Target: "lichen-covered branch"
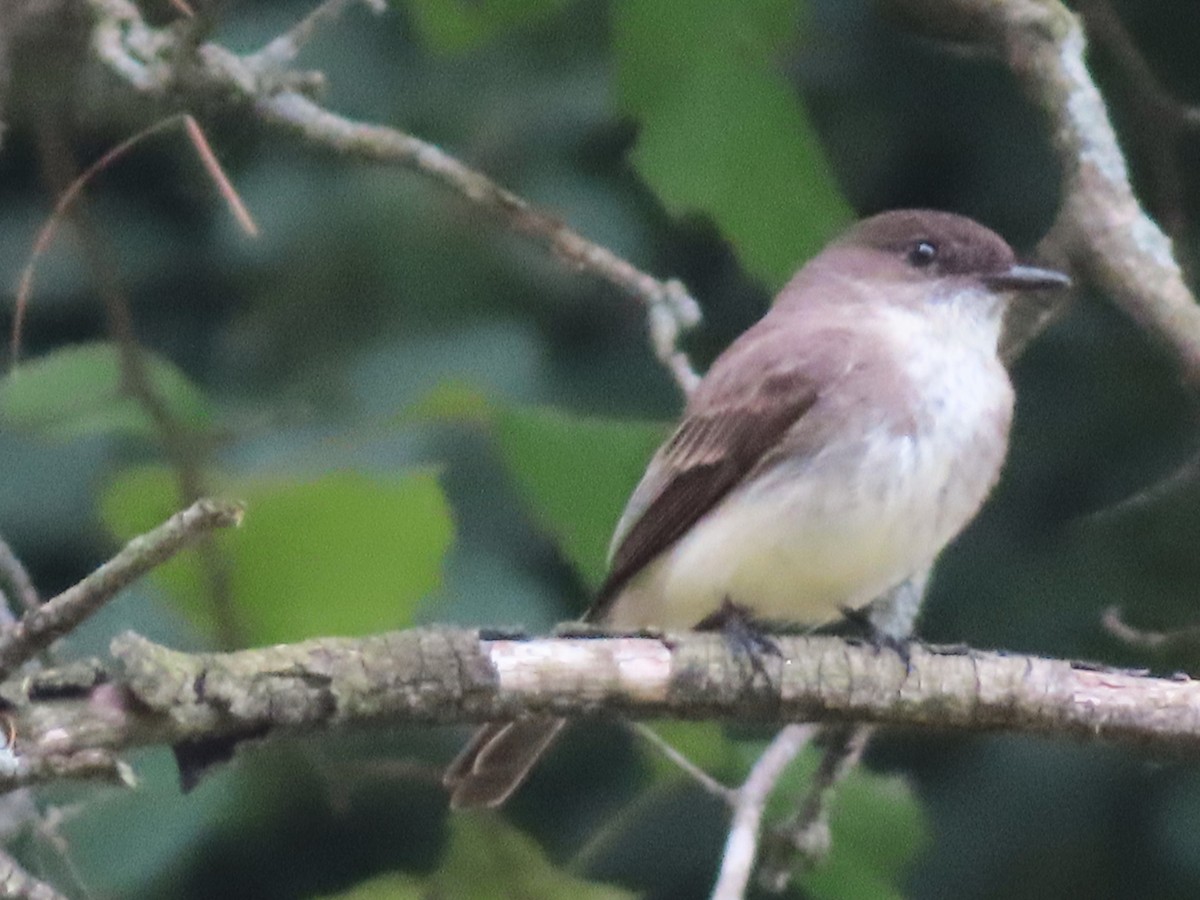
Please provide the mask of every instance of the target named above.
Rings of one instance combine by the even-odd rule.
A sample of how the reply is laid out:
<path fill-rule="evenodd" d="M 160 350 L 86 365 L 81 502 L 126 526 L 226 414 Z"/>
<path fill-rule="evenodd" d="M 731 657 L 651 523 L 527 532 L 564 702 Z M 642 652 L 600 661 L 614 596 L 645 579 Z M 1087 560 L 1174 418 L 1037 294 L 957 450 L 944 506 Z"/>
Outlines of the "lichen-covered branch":
<path fill-rule="evenodd" d="M 81 581 L 34 609 L 28 611 L 18 620 L 0 632 L 0 675 L 9 673 L 47 647 L 56 639 L 70 632 L 125 587 L 158 566 L 180 550 L 217 528 L 239 524 L 243 510 L 239 504 L 203 499 L 175 515 L 156 529 L 133 540 L 114 557 Z"/>
<path fill-rule="evenodd" d="M 234 653 L 182 654 L 128 633 L 113 643 L 114 662 L 41 672 L 4 684 L 0 694 L 8 704 L 17 740 L 0 763 L 0 787 L 55 778 L 55 760 L 100 759 L 129 747 L 154 744 L 234 748 L 240 741 L 370 724 L 467 724 L 532 714 L 699 719 L 768 723 L 807 721 L 860 722 L 974 731 L 996 730 L 1133 744 L 1152 752 L 1200 754 L 1200 681 L 1159 678 L 1041 658 L 913 647 L 908 664 L 895 652 L 824 637 L 780 637 L 781 656 L 762 659 L 765 680 L 717 635 L 692 634 L 652 637 L 492 639 L 458 629 L 426 628 L 355 639 L 331 638 Z"/>

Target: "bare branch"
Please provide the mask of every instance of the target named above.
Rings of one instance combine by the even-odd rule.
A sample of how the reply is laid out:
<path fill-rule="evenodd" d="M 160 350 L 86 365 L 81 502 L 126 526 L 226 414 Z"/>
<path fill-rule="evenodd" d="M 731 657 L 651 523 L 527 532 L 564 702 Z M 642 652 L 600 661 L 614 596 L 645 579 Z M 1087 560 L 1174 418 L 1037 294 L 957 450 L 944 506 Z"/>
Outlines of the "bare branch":
<path fill-rule="evenodd" d="M 40 597 L 24 565 L 5 540 L 0 537 L 0 591 L 5 602 L 0 602 L 0 628 L 6 627 L 15 621 L 16 613 L 21 610 L 30 611 L 40 606 Z"/>
<path fill-rule="evenodd" d="M 134 539 L 118 554 L 80 582 L 25 615 L 0 635 L 0 672 L 9 673 L 63 635 L 69 632 L 106 603 L 118 592 L 212 530 L 239 524 L 243 511 L 240 505 L 214 500 L 200 500 L 153 531 Z"/>
<path fill-rule="evenodd" d="M 1125 622 L 1118 608 L 1114 606 L 1105 610 L 1102 617 L 1102 625 L 1106 631 L 1130 647 L 1157 652 L 1186 650 L 1194 652 L 1200 645 L 1200 625 L 1192 624 L 1170 631 L 1155 631 L 1140 629 Z"/>
<path fill-rule="evenodd" d="M 0 896 L 14 900 L 67 900 L 66 895 L 60 893 L 48 884 L 35 878 L 22 868 L 13 857 L 0 849 Z"/>
<path fill-rule="evenodd" d="M 301 50 L 312 38 L 318 28 L 337 19 L 346 7 L 356 2 L 360 2 L 369 7 L 377 14 L 381 14 L 387 10 L 384 0 L 325 0 L 311 12 L 285 33 L 271 40 L 257 55 L 261 62 L 278 68 L 291 64 L 299 54 Z"/>
<path fill-rule="evenodd" d="M 782 729 L 755 763 L 749 775 L 736 794 L 732 821 L 727 837 L 717 882 L 712 893 L 712 900 L 740 900 L 744 897 L 757 857 L 758 837 L 767 802 L 776 785 L 788 766 L 810 741 L 816 731 L 816 726 L 808 724 L 793 724 Z"/>
<path fill-rule="evenodd" d="M 1186 223 L 1182 201 L 1183 185 L 1179 156 L 1181 136 L 1190 128 L 1188 116 L 1191 110 L 1171 95 L 1159 80 L 1114 9 L 1107 0 L 1078 0 L 1076 8 L 1083 21 L 1092 44 L 1108 53 L 1120 68 L 1122 86 L 1132 101 L 1126 104 L 1136 126 L 1129 131 L 1129 138 L 1148 164 L 1147 205 L 1170 234 L 1178 235 Z"/>
<path fill-rule="evenodd" d="M 903 10 L 911 23 L 928 23 L 937 36 L 971 40 L 992 50 L 1004 60 L 1025 91 L 1046 116 L 1063 175 L 1064 197 L 1055 225 L 1043 244 L 1049 255 L 1065 254 L 1073 270 L 1112 297 L 1129 316 L 1167 347 L 1176 358 L 1187 383 L 1200 388 L 1200 309 L 1185 283 L 1168 238 L 1140 206 L 1130 183 L 1127 167 L 1102 98 L 1085 65 L 1085 35 L 1079 19 L 1057 0 L 888 0 Z"/>
<path fill-rule="evenodd" d="M 121 761 L 108 749 L 87 748 L 74 752 L 37 754 L 7 758 L 0 760 L 0 782 L 6 790 L 54 782 L 73 781 L 99 782 L 127 788 L 137 787 L 137 780 L 129 766 Z"/>
<path fill-rule="evenodd" d="M 827 857 L 832 841 L 829 825 L 829 811 L 837 786 L 857 766 L 874 730 L 871 726 L 849 725 L 829 729 L 828 740 L 821 763 L 813 777 L 804 800 L 790 819 L 772 830 L 764 848 L 764 861 L 759 874 L 759 882 L 772 893 L 782 893 L 788 886 L 795 872 L 802 867 L 815 865 Z"/>
<path fill-rule="evenodd" d="M 76 235 L 105 311 L 108 329 L 119 355 L 122 390 L 128 393 L 149 417 L 175 474 L 180 507 L 193 503 L 205 496 L 203 458 L 205 442 L 177 420 L 150 377 L 144 351 L 137 337 L 130 301 L 123 288 L 115 260 L 116 256 L 103 230 L 93 223 L 81 187 L 90 177 L 104 168 L 103 163 L 95 163 L 82 175 L 76 174 L 69 149 L 47 121 L 39 129 L 39 144 L 45 175 L 61 198 L 51 219 L 68 222 Z M 208 538 L 201 540 L 198 550 L 220 646 L 230 650 L 241 645 L 238 617 L 232 603 L 228 562 Z M 166 119 L 155 128 L 181 122 L 215 184 L 239 221 L 253 237 L 257 232 L 252 219 L 221 169 L 194 119 L 187 114 Z M 122 151 L 115 149 L 105 154 L 102 160 L 114 161 Z M 13 329 L 14 367 L 19 334 Z M 34 262 L 31 258 L 26 271 L 32 274 Z M 134 138 L 120 145 L 128 150 Z M 139 134 L 139 139 L 153 132 L 149 129 Z"/>
<path fill-rule="evenodd" d="M 483 639 L 475 632 L 431 627 L 355 639 L 331 638 L 232 653 L 185 654 L 125 634 L 113 643 L 116 673 L 85 666 L 36 672 L 2 686 L 17 734 L 13 762 L 0 768 L 0 786 L 52 777 L 46 760 L 71 759 L 81 753 L 114 752 L 144 744 L 182 744 L 232 751 L 240 741 L 375 723 L 441 724 L 478 722 L 532 715 L 654 717 L 765 723 L 860 722 L 975 731 L 999 730 L 1135 744 L 1154 752 L 1200 754 L 1200 681 L 1158 678 L 1040 658 L 913 647 L 908 664 L 896 654 L 827 637 L 779 637 L 781 657 L 764 661 L 772 684 L 747 683 L 743 666 L 719 635 L 688 633 L 661 638 L 639 637 L 529 639 Z"/>
<path fill-rule="evenodd" d="M 732 807 L 736 799 L 737 792 L 718 781 L 694 763 L 668 742 L 649 726 L 640 722 L 627 722 L 628 727 L 637 735 L 650 743 L 653 747 L 709 793 Z"/>
<path fill-rule="evenodd" d="M 361 159 L 396 164 L 415 170 L 448 187 L 504 221 L 509 229 L 538 241 L 571 268 L 603 278 L 643 301 L 648 309 L 655 352 L 672 373 L 683 392 L 688 393 L 698 380 L 685 355 L 675 347 L 681 330 L 699 322 L 699 308 L 678 280 L 663 282 L 645 274 L 604 247 L 587 240 L 560 221 L 540 211 L 434 145 L 388 127 L 354 121 L 338 116 L 298 93 L 283 92 L 259 101 L 255 106 L 264 120 L 290 129 L 308 141 Z"/>
<path fill-rule="evenodd" d="M 168 61 L 182 50 L 174 34 L 149 28 L 134 5 L 126 0 L 88 0 L 96 18 L 92 46 L 100 60 L 137 91 L 174 103 L 180 93 L 192 101 L 214 99 L 226 106 L 239 102 L 252 109 L 260 120 L 298 136 L 311 145 L 361 160 L 390 164 L 413 170 L 448 188 L 513 231 L 534 240 L 573 269 L 607 281 L 641 301 L 647 309 L 654 352 L 686 394 L 699 379 L 685 354 L 677 347 L 680 334 L 700 321 L 699 307 L 679 280 L 662 281 L 646 274 L 605 247 L 588 240 L 556 218 L 541 211 L 436 146 L 392 127 L 354 121 L 329 111 L 293 87 L 309 79 L 279 69 L 270 53 L 240 57 L 216 44 L 203 44 L 188 67 L 177 67 Z"/>

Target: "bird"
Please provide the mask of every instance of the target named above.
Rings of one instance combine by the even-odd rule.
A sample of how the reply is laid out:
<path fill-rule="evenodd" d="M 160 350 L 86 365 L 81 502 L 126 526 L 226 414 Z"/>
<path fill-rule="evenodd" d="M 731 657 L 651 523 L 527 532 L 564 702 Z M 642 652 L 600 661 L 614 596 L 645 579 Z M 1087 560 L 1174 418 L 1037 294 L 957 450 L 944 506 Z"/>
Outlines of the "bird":
<path fill-rule="evenodd" d="M 758 621 L 823 626 L 855 613 L 886 639 L 902 640 L 910 635 L 922 591 L 901 589 L 912 579 L 922 578 L 943 550 L 977 514 L 1001 474 L 1014 406 L 1014 390 L 998 352 L 1006 307 L 1019 293 L 1069 287 L 1067 274 L 1021 263 L 1003 237 L 968 217 L 940 211 L 916 209 L 887 211 L 862 220 L 827 245 L 789 280 L 764 316 L 720 353 L 690 395 L 678 425 L 654 455 L 619 519 L 610 546 L 608 574 L 583 620 L 615 631 L 694 628 L 730 610 Z M 499 806 L 519 787 L 566 723 L 560 717 L 538 716 L 481 725 L 442 778 L 454 808 Z"/>

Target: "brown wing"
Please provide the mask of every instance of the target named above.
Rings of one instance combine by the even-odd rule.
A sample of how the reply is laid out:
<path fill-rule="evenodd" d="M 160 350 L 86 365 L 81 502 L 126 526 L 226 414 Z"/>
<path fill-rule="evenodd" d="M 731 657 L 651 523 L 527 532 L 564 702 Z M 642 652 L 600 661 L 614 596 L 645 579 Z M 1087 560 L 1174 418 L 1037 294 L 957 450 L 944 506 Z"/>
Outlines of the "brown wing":
<path fill-rule="evenodd" d="M 658 453 L 630 501 L 626 516 L 637 515 L 631 524 L 622 523 L 607 577 L 585 619 L 601 619 L 613 599 L 638 571 L 690 529 L 692 525 L 734 488 L 813 404 L 817 395 L 811 380 L 799 366 L 775 367 L 765 375 L 747 371 L 731 359 L 723 372 L 713 371 L 699 390 L 705 392 Z"/>

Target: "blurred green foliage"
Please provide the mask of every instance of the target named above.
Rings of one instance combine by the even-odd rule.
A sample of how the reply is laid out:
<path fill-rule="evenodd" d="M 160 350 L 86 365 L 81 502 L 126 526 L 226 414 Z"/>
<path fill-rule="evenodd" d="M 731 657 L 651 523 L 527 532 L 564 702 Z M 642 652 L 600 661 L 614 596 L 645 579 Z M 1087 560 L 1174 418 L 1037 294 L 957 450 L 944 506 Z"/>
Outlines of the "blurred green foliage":
<path fill-rule="evenodd" d="M 606 571 L 605 559 L 613 526 L 622 511 L 631 484 L 635 484 L 651 454 L 666 435 L 663 426 L 585 419 L 543 409 L 515 409 L 499 417 L 496 430 L 498 450 L 540 523 L 552 534 L 567 559 L 591 587 L 598 587 Z"/>
<path fill-rule="evenodd" d="M 797 94 L 787 83 L 777 59 L 797 41 L 801 8 L 788 0 L 747 4 L 732 0 L 668 0 L 615 5 L 614 31 L 620 107 L 639 123 L 638 137 L 630 158 L 671 214 L 697 213 L 712 221 L 735 248 L 746 268 L 773 288 L 781 286 L 800 260 L 814 253 L 853 218 Z"/>
<path fill-rule="evenodd" d="M 567 0 L 499 0 L 487 3 L 448 3 L 441 0 L 415 0 L 410 7 L 414 22 L 431 47 L 444 52 L 458 52 L 473 49 L 495 38 L 500 32 L 529 24 L 564 7 Z"/>
<path fill-rule="evenodd" d="M 440 585 L 443 560 L 454 532 L 451 514 L 433 471 L 414 471 L 383 475 L 340 469 L 317 477 L 279 473 L 215 484 L 215 492 L 244 501 L 248 513 L 242 528 L 218 537 L 227 561 L 235 630 L 250 645 L 269 644 L 323 635 L 358 635 L 413 625 L 418 602 Z M 107 486 L 99 500 L 99 515 L 115 536 L 126 541 L 166 519 L 179 505 L 174 473 L 166 466 L 156 465 L 129 468 Z M 209 595 L 209 582 L 195 554 L 174 559 L 154 572 L 194 622 L 212 636 L 221 632 L 214 618 L 222 613 Z"/>
<path fill-rule="evenodd" d="M 96 435 L 124 435 L 153 439 L 160 433 L 153 417 L 131 389 L 116 346 L 103 342 L 92 342 L 62 348 L 23 365 L 0 383 L 0 415 L 9 427 L 28 431 L 51 440 L 68 441 Z M 144 355 L 142 362 L 147 387 L 160 401 L 166 413 L 184 430 L 201 432 L 213 426 L 212 403 L 172 363 L 151 353 Z"/>
<path fill-rule="evenodd" d="M 245 527 L 219 537 L 240 633 L 248 644 L 374 631 L 433 620 L 541 628 L 585 609 L 619 511 L 680 402 L 649 348 L 642 308 L 609 287 L 580 277 L 419 176 L 324 154 L 262 129 L 246 110 L 195 110 L 263 233 L 251 241 L 233 226 L 185 142 L 158 137 L 104 171 L 85 195 L 132 310 L 151 386 L 195 457 L 205 489 L 247 501 Z M 1051 221 L 1059 195 L 1048 136 L 1004 68 L 914 39 L 865 0 L 638 0 L 411 0 L 376 18 L 358 6 L 320 31 L 299 62 L 328 76 L 327 104 L 349 116 L 396 125 L 434 142 L 658 276 L 683 278 L 704 305 L 705 321 L 688 345 L 702 364 L 765 310 L 770 291 L 856 213 L 898 206 L 945 207 L 983 219 L 1028 251 Z M 67 859 L 36 835 L 20 845 L 22 862 L 92 896 L 151 897 L 706 896 L 726 827 L 726 810 L 660 758 L 611 725 L 577 725 L 501 817 L 448 816 L 436 775 L 463 735 L 409 728 L 255 748 L 183 797 L 162 751 L 136 758 L 144 788 L 114 797 L 93 786 L 54 789 L 44 801 L 84 806 L 65 827 Z M 1140 665 L 1195 668 L 1194 658 L 1146 660 L 1105 636 L 1099 611 L 1119 603 L 1134 622 L 1168 628 L 1195 620 L 1200 517 L 1194 473 L 1161 483 L 1196 451 L 1195 408 L 1167 358 L 1102 298 L 1085 295 L 1014 367 L 1020 401 L 1009 466 L 989 508 L 941 562 L 921 631 L 927 638 Z M 1134 752 L 1009 738 L 886 735 L 837 798 L 831 858 L 790 896 L 1169 898 L 1200 894 L 1199 791 L 1190 765 L 1149 763 Z M 78 579 L 116 547 L 179 507 L 180 471 L 124 380 L 88 270 L 66 232 L 40 262 L 20 370 L 0 383 L 0 527 L 47 594 Z M 85 166 L 156 114 L 84 68 L 82 88 L 34 51 L 16 57 L 0 154 L 0 266 L 14 284 L 52 202 L 41 180 L 51 127 Z M 101 653 L 115 630 L 129 627 L 179 646 L 210 647 L 217 627 L 207 571 L 193 552 L 127 592 L 62 649 Z M 1153 66 L 1181 97 L 1200 97 L 1200 16 L 1189 2 L 1118 5 Z M 660 733 L 716 775 L 735 782 L 763 743 L 707 723 L 662 723 Z M 311 8 L 298 0 L 225 4 L 214 38 L 241 52 L 263 45 Z M 1157 178 L 1119 68 L 1095 54 L 1140 187 L 1153 196 Z M 1176 200 L 1193 221 L 1200 206 L 1197 147 L 1182 145 Z M 810 758 L 791 772 L 773 817 L 804 790 Z M 1184 261 L 1195 260 L 1193 228 L 1179 241 Z"/>
<path fill-rule="evenodd" d="M 486 900 L 493 897 L 531 897 L 568 900 L 633 900 L 634 892 L 586 882 L 565 872 L 547 860 L 543 851 L 527 836 L 492 815 L 475 814 L 455 817 L 450 824 L 450 835 L 446 853 L 447 863 L 435 877 L 433 890 L 436 894 L 468 900 Z"/>
<path fill-rule="evenodd" d="M 830 828 L 833 840 L 830 854 L 821 865 L 800 875 L 799 882 L 807 894 L 815 898 L 899 898 L 907 896 L 903 886 L 914 857 L 928 847 L 929 836 L 924 814 L 908 782 L 899 776 L 883 776 L 858 768 L 840 784 L 831 805 Z"/>

